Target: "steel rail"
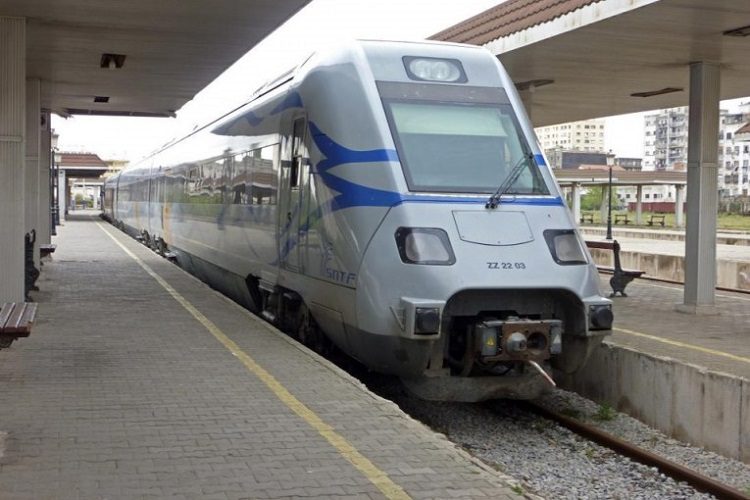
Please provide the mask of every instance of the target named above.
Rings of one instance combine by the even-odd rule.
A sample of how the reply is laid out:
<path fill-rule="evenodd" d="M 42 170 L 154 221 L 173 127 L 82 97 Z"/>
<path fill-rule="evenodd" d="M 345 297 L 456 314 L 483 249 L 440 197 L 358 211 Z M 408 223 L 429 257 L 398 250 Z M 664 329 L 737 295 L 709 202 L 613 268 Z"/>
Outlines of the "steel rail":
<path fill-rule="evenodd" d="M 724 484 L 688 468 L 596 428 L 574 419 L 555 412 L 531 402 L 526 402 L 532 411 L 543 417 L 556 422 L 579 435 L 598 444 L 646 465 L 655 467 L 667 475 L 678 481 L 684 481 L 699 491 L 711 494 L 721 499 L 734 500 L 750 500 L 750 496 L 728 485 Z"/>

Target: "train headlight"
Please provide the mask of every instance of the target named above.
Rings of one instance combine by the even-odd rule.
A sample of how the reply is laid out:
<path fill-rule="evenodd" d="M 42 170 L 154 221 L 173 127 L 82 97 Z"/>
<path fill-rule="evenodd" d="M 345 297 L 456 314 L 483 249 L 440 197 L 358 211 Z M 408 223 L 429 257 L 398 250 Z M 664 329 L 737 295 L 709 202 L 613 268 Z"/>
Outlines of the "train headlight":
<path fill-rule="evenodd" d="M 395 234 L 396 242 L 401 260 L 405 263 L 427 265 L 453 265 L 456 260 L 447 234 L 444 230 L 437 228 L 410 228 L 400 227 Z"/>
<path fill-rule="evenodd" d="M 561 265 L 568 265 L 587 264 L 587 260 L 585 252 L 575 231 L 571 229 L 565 230 L 544 230 L 544 236 L 550 251 L 555 262 Z"/>
<path fill-rule="evenodd" d="M 455 59 L 444 59 L 425 57 L 416 57 L 406 56 L 403 59 L 409 78 L 413 80 L 426 81 L 432 81 L 458 83 L 465 83 L 467 79 L 460 61 Z"/>

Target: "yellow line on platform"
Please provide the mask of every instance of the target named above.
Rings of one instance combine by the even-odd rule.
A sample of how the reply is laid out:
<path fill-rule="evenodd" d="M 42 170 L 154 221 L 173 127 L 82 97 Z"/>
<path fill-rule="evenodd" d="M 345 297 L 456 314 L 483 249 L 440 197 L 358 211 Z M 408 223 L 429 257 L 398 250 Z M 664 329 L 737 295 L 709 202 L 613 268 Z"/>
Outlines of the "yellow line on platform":
<path fill-rule="evenodd" d="M 750 363 L 750 358 L 742 357 L 723 352 L 677 341 L 646 334 L 630 330 L 619 328 L 613 328 L 613 330 L 619 332 L 634 336 L 651 340 L 687 349 L 698 351 L 704 353 L 727 358 L 732 360 L 746 363 Z"/>
<path fill-rule="evenodd" d="M 391 480 L 386 473 L 379 469 L 342 436 L 326 423 L 313 411 L 293 395 L 272 375 L 262 367 L 247 354 L 235 343 L 217 326 L 197 309 L 149 266 L 121 243 L 102 224 L 97 222 L 99 227 L 128 255 L 132 258 L 219 341 L 255 375 L 289 408 L 311 426 L 323 437 L 348 461 L 382 492 L 388 499 L 409 499 L 410 497 L 402 488 Z"/>

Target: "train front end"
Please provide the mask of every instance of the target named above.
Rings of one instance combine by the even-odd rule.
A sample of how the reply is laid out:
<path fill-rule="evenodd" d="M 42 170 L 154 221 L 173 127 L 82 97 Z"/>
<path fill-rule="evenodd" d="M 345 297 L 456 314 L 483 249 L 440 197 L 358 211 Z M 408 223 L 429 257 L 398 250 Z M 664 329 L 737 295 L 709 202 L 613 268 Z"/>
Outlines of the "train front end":
<path fill-rule="evenodd" d="M 362 261 L 357 284 L 357 332 L 354 350 L 370 367 L 399 375 L 413 392 L 426 399 L 472 401 L 498 397 L 532 399 L 551 386 L 554 373 L 576 373 L 590 353 L 611 330 L 613 318 L 610 301 L 600 295 L 596 269 L 541 152 L 513 84 L 495 58 L 482 49 L 442 45 L 440 52 L 412 53 L 381 49 L 369 55 L 386 120 L 404 177 L 399 201 L 390 209 L 369 244 Z"/>

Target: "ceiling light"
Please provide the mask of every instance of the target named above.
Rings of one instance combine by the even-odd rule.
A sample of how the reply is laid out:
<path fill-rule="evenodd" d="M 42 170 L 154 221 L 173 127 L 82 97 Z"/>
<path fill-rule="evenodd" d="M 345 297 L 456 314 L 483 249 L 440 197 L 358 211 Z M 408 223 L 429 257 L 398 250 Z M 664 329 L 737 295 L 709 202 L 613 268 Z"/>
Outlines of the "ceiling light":
<path fill-rule="evenodd" d="M 103 53 L 100 60 L 100 67 L 107 69 L 119 69 L 123 66 L 126 56 L 127 55 L 121 54 L 107 53 Z"/>
<path fill-rule="evenodd" d="M 635 97 L 649 97 L 671 93 L 677 92 L 681 92 L 685 89 L 681 88 L 666 87 L 662 89 L 650 91 L 640 92 L 630 94 L 630 96 Z"/>
<path fill-rule="evenodd" d="M 738 37 L 745 37 L 750 36 L 750 25 L 746 26 L 724 31 L 723 35 L 727 36 Z"/>
<path fill-rule="evenodd" d="M 529 90 L 533 91 L 535 88 L 547 85 L 554 83 L 554 79 L 537 79 L 535 80 L 531 80 L 523 82 L 516 83 L 515 85 L 518 91 L 522 91 Z"/>

